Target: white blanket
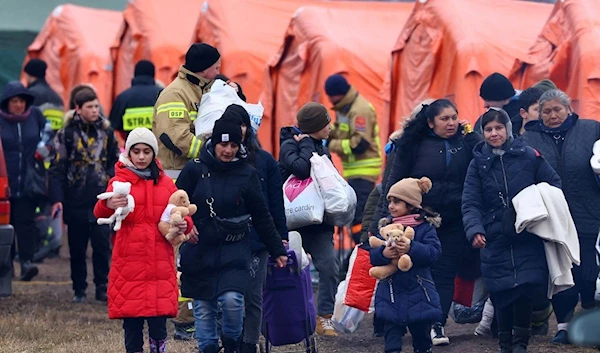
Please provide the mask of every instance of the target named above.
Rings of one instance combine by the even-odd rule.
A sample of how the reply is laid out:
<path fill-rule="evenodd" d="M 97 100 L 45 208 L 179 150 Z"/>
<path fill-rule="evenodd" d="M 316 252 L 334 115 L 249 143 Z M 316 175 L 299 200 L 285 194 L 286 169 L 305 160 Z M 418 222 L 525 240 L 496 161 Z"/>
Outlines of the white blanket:
<path fill-rule="evenodd" d="M 514 197 L 512 201 L 516 211 L 516 220 L 515 227 L 518 234 L 525 229 L 531 233 L 536 235 L 544 240 L 545 251 L 549 270 L 548 298 L 575 285 L 571 271 L 573 264 L 580 265 L 580 251 L 578 235 L 564 195 L 561 189 L 552 186 L 545 182 L 527 187 Z"/>

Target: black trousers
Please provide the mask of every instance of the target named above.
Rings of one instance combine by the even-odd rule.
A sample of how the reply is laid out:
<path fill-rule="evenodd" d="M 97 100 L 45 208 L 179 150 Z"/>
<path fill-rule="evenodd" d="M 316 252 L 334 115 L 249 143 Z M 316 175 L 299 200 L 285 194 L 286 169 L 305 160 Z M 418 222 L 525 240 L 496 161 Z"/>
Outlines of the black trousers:
<path fill-rule="evenodd" d="M 362 223 L 363 213 L 364 215 L 364 209 L 368 198 L 371 192 L 375 188 L 375 183 L 371 181 L 366 179 L 356 178 L 348 179 L 348 184 L 352 187 L 356 194 L 357 198 L 357 205 L 355 214 L 352 226 L 359 225 Z M 360 243 L 360 236 L 361 234 L 360 229 L 356 232 L 353 231 L 352 237 L 356 245 Z"/>
<path fill-rule="evenodd" d="M 70 255 L 71 277 L 73 284 L 73 290 L 76 292 L 85 292 L 87 285 L 86 251 L 90 240 L 92 247 L 92 259 L 94 278 L 94 284 L 98 287 L 107 285 L 108 281 L 109 264 L 111 255 L 111 251 L 108 225 L 98 225 L 95 223 L 84 223 L 82 224 L 68 224 L 68 240 Z"/>
<path fill-rule="evenodd" d="M 432 348 L 432 343 L 430 334 L 431 324 L 427 323 L 414 323 L 407 325 L 412 337 L 414 352 L 416 353 L 423 352 L 423 353 Z M 406 326 L 400 326 L 386 321 L 384 324 L 384 329 L 385 351 L 386 353 L 402 351 L 402 340 L 407 328 Z"/>
<path fill-rule="evenodd" d="M 35 212 L 37 205 L 36 200 L 28 198 L 14 198 L 10 200 L 11 204 L 11 210 L 10 221 L 15 230 L 16 236 L 16 242 L 14 242 L 11 251 L 13 260 L 18 250 L 20 262 L 32 261 L 36 245 L 39 242 L 38 231 L 35 225 Z"/>
<path fill-rule="evenodd" d="M 552 303 L 557 320 L 558 323 L 565 323 L 570 322 L 573 317 L 575 309 L 581 296 L 582 307 L 585 309 L 591 309 L 597 306 L 599 304 L 595 300 L 595 295 L 596 283 L 593 281 L 587 281 L 579 278 L 575 278 L 575 286 L 559 293 L 553 296 Z"/>
<path fill-rule="evenodd" d="M 533 301 L 527 297 L 519 297 L 511 304 L 504 308 L 501 309 L 495 308 L 495 314 L 498 326 L 498 332 L 512 332 L 513 327 L 526 328 L 530 328 L 531 324 L 531 318 L 533 310 Z"/>
<path fill-rule="evenodd" d="M 149 337 L 157 341 L 166 339 L 167 335 L 166 321 L 166 317 L 150 317 L 148 318 L 125 318 L 123 321 L 124 336 L 126 352 L 131 353 L 143 352 L 143 336 L 144 322 L 147 321 L 148 325 Z"/>

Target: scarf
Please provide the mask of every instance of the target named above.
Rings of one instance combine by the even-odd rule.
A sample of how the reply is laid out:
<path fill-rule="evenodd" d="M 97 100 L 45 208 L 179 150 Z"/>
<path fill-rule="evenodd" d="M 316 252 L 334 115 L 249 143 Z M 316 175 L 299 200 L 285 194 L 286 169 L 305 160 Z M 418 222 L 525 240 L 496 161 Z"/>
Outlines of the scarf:
<path fill-rule="evenodd" d="M 11 114 L 0 110 L 0 116 L 8 121 L 13 122 L 22 122 L 26 120 L 29 116 L 31 111 L 31 109 L 27 109 L 24 113 L 20 114 Z"/>
<path fill-rule="evenodd" d="M 406 227 L 409 226 L 414 227 L 424 223 L 424 220 L 419 220 L 415 219 L 420 216 L 419 215 L 411 214 L 403 216 L 399 217 L 396 217 L 392 219 L 392 223 L 396 224 L 399 223 Z"/>
<path fill-rule="evenodd" d="M 131 171 L 135 174 L 141 178 L 145 180 L 150 180 L 152 179 L 151 170 L 149 167 L 141 170 L 136 168 L 129 158 L 123 153 L 119 156 L 119 161 L 123 163 L 127 169 Z"/>
<path fill-rule="evenodd" d="M 561 125 L 555 128 L 551 128 L 546 126 L 540 118 L 539 122 L 540 126 L 543 132 L 547 133 L 548 134 L 559 134 L 563 133 L 567 131 L 573 126 L 574 120 L 572 114 L 569 114 L 569 115 Z"/>

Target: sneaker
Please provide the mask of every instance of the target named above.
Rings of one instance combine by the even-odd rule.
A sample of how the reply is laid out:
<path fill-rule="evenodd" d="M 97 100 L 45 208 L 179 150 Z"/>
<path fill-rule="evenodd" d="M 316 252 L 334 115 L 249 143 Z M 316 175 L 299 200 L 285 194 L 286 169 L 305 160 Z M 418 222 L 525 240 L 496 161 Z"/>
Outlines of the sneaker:
<path fill-rule="evenodd" d="M 559 344 L 570 344 L 570 342 L 568 336 L 568 332 L 565 330 L 559 330 L 556 334 L 552 340 L 552 343 Z"/>
<path fill-rule="evenodd" d="M 84 303 L 86 298 L 86 296 L 85 292 L 82 292 L 76 291 L 72 300 L 73 303 Z"/>
<path fill-rule="evenodd" d="M 479 324 L 476 328 L 474 332 L 475 337 L 476 336 L 485 337 L 492 337 L 493 335 L 491 328 L 485 325 Z"/>
<path fill-rule="evenodd" d="M 431 333 L 431 337 L 433 346 L 442 346 L 449 345 L 450 343 L 449 339 L 444 333 L 444 328 L 441 323 L 436 323 L 432 326 Z"/>
<path fill-rule="evenodd" d="M 23 281 L 31 281 L 34 277 L 38 275 L 39 272 L 38 267 L 33 264 L 29 261 L 28 261 L 21 263 L 21 273 L 20 280 Z"/>
<path fill-rule="evenodd" d="M 330 313 L 329 315 L 319 316 L 317 316 L 317 320 L 316 331 L 317 335 L 324 336 L 338 336 L 337 332 L 336 332 L 332 323 L 331 320 L 332 315 Z"/>
<path fill-rule="evenodd" d="M 190 324 L 183 324 L 173 323 L 175 328 L 174 333 L 174 338 L 175 340 L 179 340 L 186 341 L 194 339 L 195 328 L 194 323 Z"/>

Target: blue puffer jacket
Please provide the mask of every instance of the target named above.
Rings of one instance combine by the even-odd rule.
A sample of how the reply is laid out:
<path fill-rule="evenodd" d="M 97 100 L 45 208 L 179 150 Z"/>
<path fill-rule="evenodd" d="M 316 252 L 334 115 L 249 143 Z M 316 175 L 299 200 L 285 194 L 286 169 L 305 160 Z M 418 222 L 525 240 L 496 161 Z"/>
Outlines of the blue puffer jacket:
<path fill-rule="evenodd" d="M 286 222 L 283 196 L 281 175 L 278 163 L 273 156 L 264 150 L 260 149 L 256 151 L 254 164 L 259 176 L 262 191 L 275 225 L 279 234 L 283 240 L 288 240 L 288 232 Z M 251 236 L 253 241 L 252 248 L 253 252 L 257 252 L 266 248 L 264 244 L 260 242 L 260 238 L 253 226 Z"/>
<path fill-rule="evenodd" d="M 25 175 L 28 166 L 33 165 L 37 145 L 41 139 L 41 131 L 43 130 L 46 120 L 41 111 L 33 105 L 34 97 L 20 82 L 14 81 L 7 84 L 0 100 L 0 129 L 11 194 L 12 198 L 18 198 L 23 197 Z M 10 99 L 17 96 L 24 98 L 26 102 L 26 112 L 18 117 L 8 113 L 8 106 Z"/>
<path fill-rule="evenodd" d="M 511 206 L 513 197 L 528 186 L 543 182 L 560 188 L 561 184 L 560 179 L 555 171 L 539 153 L 519 140 L 505 144 L 503 156 L 492 151 L 492 147 L 484 142 L 477 145 L 473 150 L 474 157 L 469 166 L 463 192 L 462 214 L 467 238 L 470 244 L 477 233 L 486 237 L 486 246 L 481 251 L 481 269 L 487 288 L 492 292 L 507 290 L 523 284 L 548 285 L 548 271 L 543 242 L 540 238 L 526 231 L 514 236 L 503 234 L 502 220 L 506 209 L 504 203 Z"/>
<path fill-rule="evenodd" d="M 375 311 L 378 318 L 402 326 L 419 322 L 436 322 L 442 315 L 439 296 L 432 278 L 430 267 L 438 258 L 441 253 L 441 245 L 434 227 L 426 222 L 415 227 L 415 236 L 408 253 L 413 261 L 413 267 L 407 272 L 399 271 L 389 278 L 379 282 L 376 292 L 375 303 Z M 392 261 L 383 256 L 384 246 L 370 249 L 371 262 L 373 266 L 385 266 Z"/>

